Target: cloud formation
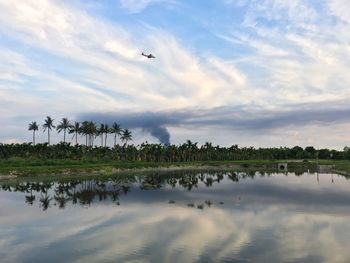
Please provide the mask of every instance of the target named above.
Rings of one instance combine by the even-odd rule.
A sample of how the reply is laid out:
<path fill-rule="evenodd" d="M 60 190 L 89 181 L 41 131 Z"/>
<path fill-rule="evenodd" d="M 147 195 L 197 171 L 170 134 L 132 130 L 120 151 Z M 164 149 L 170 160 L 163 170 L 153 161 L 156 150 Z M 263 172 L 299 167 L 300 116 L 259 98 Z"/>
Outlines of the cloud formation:
<path fill-rule="evenodd" d="M 338 101 L 348 102 L 350 98 L 350 78 L 348 72 L 350 67 L 348 19 L 346 11 L 346 3 L 342 0 L 313 1 L 247 0 L 209 3 L 204 7 L 191 2 L 178 5 L 178 1 L 121 1 L 117 4 L 91 4 L 93 8 L 80 2 L 43 0 L 13 1 L 0 0 L 0 32 L 2 39 L 0 46 L 0 103 L 5 106 L 0 109 L 4 131 L 0 131 L 1 141 L 29 138 L 22 127 L 28 122 L 42 119 L 47 115 L 52 115 L 57 120 L 65 116 L 72 118 L 83 113 L 125 112 L 134 113 L 189 113 L 199 118 L 197 122 L 191 120 L 191 125 L 205 125 L 208 138 L 212 139 L 214 123 L 233 123 L 230 116 L 223 121 L 218 109 L 238 109 L 233 126 L 249 129 L 256 126 L 285 127 L 284 122 L 298 123 L 300 130 L 294 130 L 302 136 L 300 129 L 307 124 L 321 125 L 313 116 L 319 119 L 329 119 L 326 110 L 309 109 L 308 120 L 302 121 L 297 110 L 288 115 L 290 105 L 306 104 L 313 105 L 329 105 Z M 176 127 L 171 132 L 173 137 L 184 140 L 189 136 L 188 124 L 172 124 L 167 121 L 159 124 L 138 125 L 167 143 L 169 135 L 168 127 Z M 142 51 L 155 53 L 157 59 L 150 61 L 139 55 Z M 229 143 L 230 135 L 220 135 L 224 143 Z M 335 118 L 344 130 L 349 128 L 339 118 Z M 275 134 L 276 141 L 270 143 L 279 145 L 280 138 Z M 200 111 L 210 119 L 210 123 L 200 115 Z M 304 141 L 310 138 L 309 134 L 304 134 Z M 270 137 L 272 127 L 265 135 Z M 318 116 L 318 112 L 324 112 L 325 116 Z M 340 147 L 340 140 L 333 147 Z M 248 116 L 251 123 L 244 120 Z"/>
<path fill-rule="evenodd" d="M 149 111 L 143 112 L 113 113 L 85 113 L 78 116 L 78 120 L 92 120 L 98 123 L 107 123 L 111 124 L 116 121 L 125 127 L 135 129 L 142 129 L 158 139 L 163 144 L 170 144 L 170 135 L 167 128 L 172 127 L 179 127 L 191 129 L 195 129 L 195 127 L 208 128 L 214 128 L 247 131 L 253 133 L 260 133 L 287 127 L 303 127 L 313 125 L 327 126 L 342 123 L 346 123 L 350 121 L 350 108 L 346 105 L 344 101 L 333 102 L 336 106 L 326 108 L 325 105 L 317 103 L 309 104 L 298 104 L 286 106 L 284 110 L 268 110 L 261 108 L 239 107 L 220 107 L 209 109 L 185 109 L 173 111 L 163 111 L 153 112 Z"/>

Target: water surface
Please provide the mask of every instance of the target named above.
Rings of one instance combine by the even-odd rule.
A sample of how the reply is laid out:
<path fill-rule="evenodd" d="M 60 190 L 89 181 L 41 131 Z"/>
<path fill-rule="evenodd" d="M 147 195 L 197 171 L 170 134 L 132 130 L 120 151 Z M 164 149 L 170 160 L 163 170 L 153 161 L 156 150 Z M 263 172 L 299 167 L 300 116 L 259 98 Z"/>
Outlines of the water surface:
<path fill-rule="evenodd" d="M 350 262 L 350 251 L 348 247 L 350 239 L 350 181 L 341 176 L 333 174 L 274 174 L 222 172 L 201 173 L 195 172 L 179 172 L 170 174 L 151 174 L 140 176 L 122 176 L 101 180 L 79 180 L 55 182 L 2 182 L 0 193 L 0 262 Z"/>

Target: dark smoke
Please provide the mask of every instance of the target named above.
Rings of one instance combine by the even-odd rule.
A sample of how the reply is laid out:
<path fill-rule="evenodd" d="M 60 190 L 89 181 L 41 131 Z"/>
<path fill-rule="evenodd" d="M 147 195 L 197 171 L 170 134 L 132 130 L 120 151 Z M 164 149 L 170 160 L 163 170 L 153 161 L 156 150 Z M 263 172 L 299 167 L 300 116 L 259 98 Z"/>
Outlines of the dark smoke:
<path fill-rule="evenodd" d="M 170 145 L 170 135 L 167 129 L 163 127 L 153 127 L 149 128 L 144 129 L 148 131 L 149 131 L 151 135 L 159 140 L 161 144 L 168 145 Z"/>
<path fill-rule="evenodd" d="M 170 145 L 170 135 L 166 127 L 177 127 L 181 126 L 191 129 L 198 129 L 198 127 L 215 127 L 219 132 L 222 128 L 226 129 L 243 130 L 257 133 L 278 128 L 292 126 L 303 126 L 312 124 L 321 125 L 330 125 L 335 123 L 350 122 L 350 109 L 346 102 L 340 101 L 338 102 L 300 104 L 290 105 L 286 108 L 278 110 L 267 110 L 259 107 L 251 108 L 242 106 L 230 107 L 228 106 L 209 109 L 193 109 L 155 112 L 107 113 L 87 113 L 79 115 L 77 120 L 92 120 L 98 123 L 106 123 L 110 124 L 116 122 L 122 125 L 122 127 L 133 129 L 141 129 L 148 132 L 154 137 L 158 139 L 160 143 Z"/>
<path fill-rule="evenodd" d="M 107 123 L 110 125 L 115 121 L 123 127 L 131 129 L 136 129 L 138 128 L 148 132 L 154 137 L 158 139 L 160 143 L 170 145 L 170 134 L 165 126 L 170 125 L 175 125 L 180 124 L 181 120 L 186 119 L 184 113 L 178 112 L 175 114 L 163 112 L 136 112 L 132 113 L 88 113 L 82 114 L 78 116 L 78 120 L 92 120 L 98 123 Z"/>

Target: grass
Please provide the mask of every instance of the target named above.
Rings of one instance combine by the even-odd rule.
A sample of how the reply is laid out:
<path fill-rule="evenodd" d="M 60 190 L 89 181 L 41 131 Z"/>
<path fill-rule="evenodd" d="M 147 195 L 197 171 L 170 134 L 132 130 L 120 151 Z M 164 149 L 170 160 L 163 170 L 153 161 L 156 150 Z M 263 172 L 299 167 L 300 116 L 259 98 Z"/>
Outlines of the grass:
<path fill-rule="evenodd" d="M 122 170 L 130 170 L 156 168 L 183 167 L 190 167 L 194 168 L 205 167 L 224 167 L 241 166 L 245 168 L 267 168 L 275 165 L 276 161 L 234 161 L 236 162 L 228 161 L 217 161 L 195 162 L 145 162 L 137 161 L 133 162 L 127 161 L 105 161 L 90 159 L 92 160 L 73 160 L 69 159 L 59 160 L 27 159 L 19 158 L 0 159 L 0 174 L 3 175 L 30 176 L 35 175 L 52 174 L 50 175 L 59 174 L 87 174 L 91 173 L 110 174 Z"/>
<path fill-rule="evenodd" d="M 276 163 L 288 162 L 288 169 L 299 171 L 310 169 L 315 169 L 316 165 L 316 161 L 312 160 L 304 162 L 287 161 L 279 160 L 257 160 L 235 161 L 211 161 L 189 162 L 145 162 L 137 161 L 133 162 L 127 161 L 105 161 L 93 159 L 87 160 L 75 160 L 69 159 L 57 160 L 53 160 L 14 158 L 0 160 L 0 175 L 15 175 L 21 177 L 43 175 L 58 175 L 63 176 L 67 175 L 106 174 L 113 174 L 122 171 L 130 171 L 148 169 L 157 169 L 175 167 L 190 168 L 188 169 L 210 167 L 212 168 L 258 170 L 276 170 Z M 335 170 L 350 174 L 350 161 L 319 160 L 319 164 L 326 165 L 335 165 Z"/>

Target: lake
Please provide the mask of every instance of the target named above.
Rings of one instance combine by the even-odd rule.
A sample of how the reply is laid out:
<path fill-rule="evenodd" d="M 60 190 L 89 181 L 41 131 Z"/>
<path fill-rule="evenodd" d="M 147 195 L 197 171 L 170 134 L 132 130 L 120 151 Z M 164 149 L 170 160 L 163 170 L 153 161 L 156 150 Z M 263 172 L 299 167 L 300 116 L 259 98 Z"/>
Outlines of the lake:
<path fill-rule="evenodd" d="M 120 175 L 113 178 L 99 179 L 80 179 L 56 181 L 24 181 L 20 182 L 2 181 L 0 193 L 0 262 L 7 262 L 271 262 L 350 262 L 350 180 L 335 174 L 324 174 L 264 173 L 179 171 L 170 173 L 158 173 L 139 175 Z"/>

